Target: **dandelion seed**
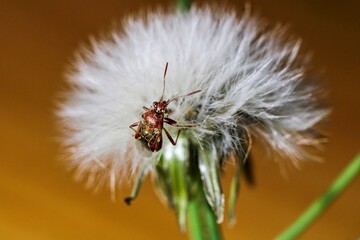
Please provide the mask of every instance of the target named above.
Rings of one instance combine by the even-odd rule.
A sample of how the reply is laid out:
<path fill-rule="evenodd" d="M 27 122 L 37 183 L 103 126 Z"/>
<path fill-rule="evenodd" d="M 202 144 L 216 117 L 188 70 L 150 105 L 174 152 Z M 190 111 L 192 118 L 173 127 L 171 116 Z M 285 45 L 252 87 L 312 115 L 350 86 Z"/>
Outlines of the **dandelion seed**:
<path fill-rule="evenodd" d="M 114 30 L 109 38 L 93 42 L 90 50 L 85 50 L 74 65 L 76 69 L 69 75 L 69 83 L 72 88 L 62 105 L 59 115 L 64 124 L 64 143 L 71 157 L 71 165 L 78 170 L 79 175 L 90 180 L 90 184 L 109 183 L 112 188 L 137 172 L 145 162 L 151 162 L 155 166 L 164 149 L 146 156 L 145 150 L 135 147 L 138 140 L 134 138 L 135 132 L 128 127 L 131 123 L 139 122 L 144 111 L 143 107 L 151 108 L 153 101 L 176 98 L 167 105 L 168 110 L 166 114 L 180 124 L 197 126 L 186 130 L 187 136 L 195 141 L 200 151 L 205 151 L 203 166 L 214 169 L 214 173 L 232 154 L 243 160 L 248 156 L 249 142 L 253 138 L 262 139 L 276 152 L 291 159 L 295 163 L 309 156 L 303 149 L 301 145 L 312 145 L 318 142 L 314 127 L 327 116 L 328 111 L 319 104 L 317 94 L 319 90 L 315 83 L 309 84 L 306 77 L 307 58 L 300 56 L 300 40 L 289 36 L 284 28 L 271 26 L 265 22 L 254 17 L 247 11 L 239 18 L 231 11 L 203 9 L 193 7 L 188 13 L 176 12 L 167 13 L 159 12 L 127 19 L 121 32 Z M 207 178 L 209 188 L 217 189 L 216 196 L 209 197 L 208 202 L 215 201 L 212 205 L 218 205 L 218 214 L 222 215 L 223 196 L 219 196 L 222 190 L 214 185 L 213 178 Z M 167 124 L 166 128 L 171 136 L 177 136 L 178 128 Z M 163 88 L 164 66 L 169 63 L 166 75 L 166 87 Z M 189 97 L 177 97 L 200 90 L 202 91 Z M 163 136 L 164 145 L 170 144 L 168 139 Z M 215 165 L 212 161 L 218 161 Z"/>

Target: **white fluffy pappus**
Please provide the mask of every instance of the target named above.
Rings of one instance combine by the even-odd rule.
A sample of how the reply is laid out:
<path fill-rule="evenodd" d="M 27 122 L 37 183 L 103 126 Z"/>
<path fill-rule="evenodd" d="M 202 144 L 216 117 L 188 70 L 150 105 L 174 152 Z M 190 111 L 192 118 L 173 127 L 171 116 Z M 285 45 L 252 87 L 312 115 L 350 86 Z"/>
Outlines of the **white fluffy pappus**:
<path fill-rule="evenodd" d="M 280 27 L 273 27 L 245 12 L 240 18 L 233 12 L 194 7 L 186 13 L 176 11 L 171 13 L 157 12 L 142 16 L 128 18 L 124 23 L 122 31 L 113 31 L 109 38 L 92 43 L 91 49 L 83 51 L 68 79 L 71 90 L 66 93 L 66 99 L 60 106 L 58 114 L 63 124 L 63 138 L 72 166 L 77 169 L 77 177 L 87 179 L 89 185 L 101 185 L 109 180 L 112 187 L 138 170 L 141 164 L 148 159 L 135 145 L 134 132 L 129 128 L 130 124 L 140 120 L 143 112 L 143 106 L 149 107 L 161 97 L 163 86 L 163 76 L 165 64 L 169 64 L 166 79 L 164 99 L 186 94 L 201 89 L 199 93 L 169 103 L 169 117 L 180 123 L 195 123 L 200 125 L 188 130 L 199 142 L 204 147 L 216 149 L 220 160 L 244 146 L 244 132 L 255 135 L 269 144 L 275 151 L 295 161 L 308 157 L 301 145 L 311 145 L 317 142 L 314 127 L 328 114 L 328 110 L 319 106 L 316 92 L 319 90 L 316 85 L 305 80 L 306 59 L 299 55 L 300 41 L 287 35 L 286 30 Z M 174 137 L 179 129 L 165 124 L 165 126 Z"/>

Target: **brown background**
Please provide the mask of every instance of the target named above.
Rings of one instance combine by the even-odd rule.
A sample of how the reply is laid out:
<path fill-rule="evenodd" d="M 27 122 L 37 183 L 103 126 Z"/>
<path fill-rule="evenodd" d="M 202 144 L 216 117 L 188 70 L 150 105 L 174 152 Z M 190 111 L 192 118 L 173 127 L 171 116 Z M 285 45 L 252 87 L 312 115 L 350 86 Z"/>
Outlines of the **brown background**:
<path fill-rule="evenodd" d="M 108 29 L 112 22 L 145 7 L 170 6 L 170 1 L 126 1 L 122 0 L 84 1 L 4 1 L 0 2 L 0 195 L 0 239 L 186 239 L 186 235 L 180 235 L 173 213 L 161 204 L 155 195 L 148 178 L 138 200 L 129 209 L 121 200 L 116 203 L 111 203 L 109 192 L 105 191 L 94 195 L 72 180 L 71 175 L 57 159 L 59 148 L 53 139 L 56 135 L 53 115 L 54 97 L 64 85 L 62 73 L 80 42 L 86 42 L 90 34 L 98 34 Z M 315 57 L 315 66 L 322 73 L 330 90 L 330 102 L 334 109 L 327 129 L 330 134 L 330 141 L 323 156 L 326 161 L 322 163 L 309 162 L 303 165 L 302 170 L 290 170 L 287 176 L 281 175 L 278 166 L 270 159 L 255 159 L 257 183 L 255 188 L 243 187 L 237 210 L 238 224 L 233 228 L 223 225 L 225 239 L 271 239 L 296 218 L 305 207 L 329 185 L 331 181 L 360 149 L 359 139 L 360 104 L 360 6 L 353 1 L 262 1 L 253 3 L 254 9 L 259 10 L 263 16 L 274 22 L 290 23 L 292 32 L 303 37 L 306 49 L 311 49 Z M 354 239 L 360 237 L 360 179 L 357 179 L 315 224 L 303 235 L 300 239 Z M 223 185 L 228 186 L 230 174 L 226 174 Z M 242 8 L 243 2 L 233 2 L 234 7 Z M 122 197 L 129 192 L 129 188 L 123 188 Z"/>

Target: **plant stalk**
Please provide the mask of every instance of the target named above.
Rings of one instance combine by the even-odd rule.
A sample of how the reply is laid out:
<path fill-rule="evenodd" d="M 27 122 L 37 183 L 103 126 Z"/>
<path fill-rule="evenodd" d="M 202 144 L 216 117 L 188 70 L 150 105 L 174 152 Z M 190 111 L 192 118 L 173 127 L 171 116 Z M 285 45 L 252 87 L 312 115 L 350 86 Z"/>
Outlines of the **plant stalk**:
<path fill-rule="evenodd" d="M 217 221 L 217 217 L 207 201 L 205 194 L 202 180 L 200 176 L 200 172 L 198 162 L 199 162 L 197 154 L 190 154 L 191 157 L 189 170 L 190 168 L 189 176 L 191 185 L 190 190 L 190 197 L 189 201 L 187 218 L 188 224 L 188 228 L 190 239 L 195 240 L 220 240 L 221 236 L 219 228 Z M 192 151 L 190 151 L 194 153 L 198 150 L 192 146 Z"/>
<path fill-rule="evenodd" d="M 192 0 L 177 0 L 177 4 L 179 9 L 183 12 L 187 12 L 190 8 L 191 6 Z"/>
<path fill-rule="evenodd" d="M 217 225 L 216 218 L 209 205 L 205 206 L 207 203 L 203 195 L 197 199 L 194 199 L 189 202 L 188 211 L 188 228 L 190 239 L 195 240 L 220 240 L 221 236 Z"/>
<path fill-rule="evenodd" d="M 299 236 L 302 232 L 306 230 L 309 225 L 318 217 L 322 214 L 327 207 L 332 203 L 334 199 L 340 195 L 343 191 L 356 177 L 360 170 L 360 153 L 347 167 L 340 175 L 332 184 L 325 193 L 309 206 L 309 207 L 295 222 L 276 238 L 278 240 L 283 240 L 294 239 Z"/>

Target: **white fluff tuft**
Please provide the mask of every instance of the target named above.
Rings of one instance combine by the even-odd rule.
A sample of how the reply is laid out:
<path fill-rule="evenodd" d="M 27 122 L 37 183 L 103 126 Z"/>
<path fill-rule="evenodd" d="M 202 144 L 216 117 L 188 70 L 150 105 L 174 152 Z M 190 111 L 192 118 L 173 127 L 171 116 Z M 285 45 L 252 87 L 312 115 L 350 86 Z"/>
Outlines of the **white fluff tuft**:
<path fill-rule="evenodd" d="M 216 147 L 220 158 L 242 147 L 246 131 L 263 139 L 276 151 L 295 160 L 307 157 L 300 145 L 315 143 L 316 139 L 311 129 L 327 115 L 328 111 L 320 107 L 314 94 L 317 88 L 304 82 L 305 60 L 299 56 L 300 41 L 287 36 L 286 31 L 279 27 L 272 28 L 246 13 L 239 19 L 235 13 L 193 8 L 187 13 L 165 13 L 159 12 L 143 17 L 128 19 L 121 32 L 114 31 L 110 38 L 93 43 L 91 50 L 85 50 L 75 65 L 75 70 L 70 74 L 69 83 L 72 88 L 61 107 L 59 115 L 64 124 L 64 142 L 71 156 L 71 164 L 76 167 L 79 177 L 87 176 L 89 184 L 100 184 L 110 178 L 110 185 L 114 186 L 118 181 L 135 172 L 146 158 L 136 146 L 130 124 L 140 120 L 144 105 L 150 107 L 153 101 L 158 101 L 162 93 L 164 66 L 169 63 L 166 79 L 165 99 L 199 90 L 203 92 L 172 102 L 169 106 L 171 110 L 169 117 L 181 123 L 195 123 L 200 125 L 188 131 L 205 147 Z M 175 136 L 177 129 L 167 125 L 166 128 Z"/>

